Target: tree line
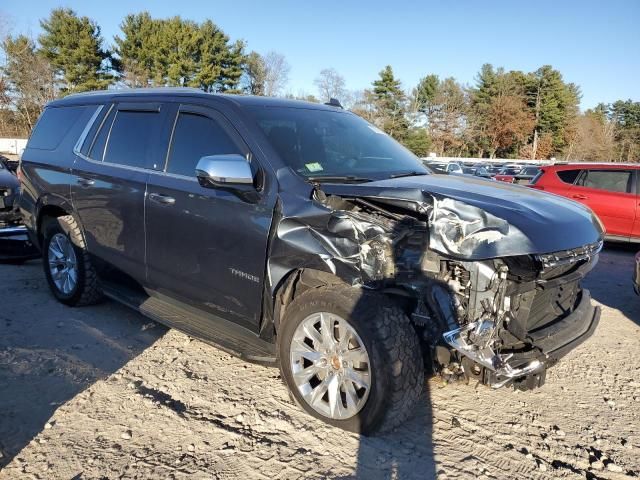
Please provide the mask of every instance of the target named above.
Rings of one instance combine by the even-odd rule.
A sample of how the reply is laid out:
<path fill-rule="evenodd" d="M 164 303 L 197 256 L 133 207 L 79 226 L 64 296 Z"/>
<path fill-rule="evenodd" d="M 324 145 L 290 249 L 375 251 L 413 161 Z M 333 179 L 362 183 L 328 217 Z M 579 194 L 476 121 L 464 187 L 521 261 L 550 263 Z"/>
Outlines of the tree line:
<path fill-rule="evenodd" d="M 541 159 L 640 161 L 640 102 L 621 100 L 582 112 L 579 108 L 581 94 L 578 86 L 565 81 L 560 72 L 547 65 L 532 72 L 510 71 L 487 64 L 482 66 L 472 85 L 464 85 L 453 78 L 442 78 L 433 74 L 425 75 L 412 89 L 405 89 L 390 65 L 386 66 L 368 88 L 361 91 L 348 91 L 345 78 L 332 68 L 321 69 L 314 83 L 316 94 L 287 92 L 290 66 L 283 55 L 273 51 L 263 54 L 250 50 L 242 39 L 233 41 L 211 20 L 196 22 L 179 17 L 153 18 L 148 12 L 126 15 L 112 45 L 107 46 L 97 22 L 68 8 L 57 8 L 40 22 L 42 31 L 36 40 L 22 34 L 5 36 L 1 44 L 5 58 L 0 70 L 0 136 L 23 136 L 29 133 L 47 101 L 68 94 L 111 87 L 188 86 L 211 92 L 292 97 L 321 103 L 336 97 L 343 105 L 381 128 L 419 155 L 486 157 Z"/>

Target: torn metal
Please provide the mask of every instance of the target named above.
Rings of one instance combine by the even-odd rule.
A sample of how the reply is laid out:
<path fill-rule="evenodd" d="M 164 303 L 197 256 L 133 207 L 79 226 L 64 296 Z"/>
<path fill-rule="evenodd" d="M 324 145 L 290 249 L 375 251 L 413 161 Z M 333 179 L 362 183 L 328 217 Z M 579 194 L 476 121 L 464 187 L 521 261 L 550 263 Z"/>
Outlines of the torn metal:
<path fill-rule="evenodd" d="M 323 185 L 311 191 L 312 202 L 302 202 L 285 192 L 281 194 L 268 266 L 269 284 L 275 289 L 291 271 L 303 269 L 325 272 L 348 284 L 381 291 L 401 298 L 433 359 L 435 370 L 458 373 L 496 387 L 511 383 L 530 388 L 542 385 L 546 368 L 592 333 L 598 320 L 598 311 L 590 304 L 588 292 L 580 288 L 579 281 L 594 265 L 601 245 L 602 230 L 589 211 L 561 201 L 555 206 L 546 198 L 524 195 L 520 202 L 491 201 L 477 192 L 455 193 L 419 189 L 376 187 L 381 181 L 355 185 Z M 580 230 L 554 235 L 535 230 L 544 224 L 546 229 L 562 227 L 561 220 Z"/>

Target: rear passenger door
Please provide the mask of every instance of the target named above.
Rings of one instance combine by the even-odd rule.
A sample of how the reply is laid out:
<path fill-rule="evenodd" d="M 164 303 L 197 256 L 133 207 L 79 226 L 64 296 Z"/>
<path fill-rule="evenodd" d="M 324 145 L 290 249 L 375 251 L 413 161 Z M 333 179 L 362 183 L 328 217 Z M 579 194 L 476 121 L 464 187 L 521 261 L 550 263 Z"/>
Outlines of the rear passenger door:
<path fill-rule="evenodd" d="M 609 236 L 627 237 L 631 236 L 637 208 L 636 183 L 634 170 L 596 168 L 583 170 L 569 192 L 569 197 L 590 207 L 605 225 L 606 231 Z"/>
<path fill-rule="evenodd" d="M 103 108 L 104 112 L 91 129 L 91 133 L 77 154 L 73 168 L 72 201 L 85 233 L 88 252 L 142 283 L 145 279 L 145 256 L 144 201 L 146 185 L 149 170 L 163 162 L 167 142 L 162 143 L 162 129 L 166 115 L 160 103 L 134 102 L 108 104 Z"/>
<path fill-rule="evenodd" d="M 162 172 L 152 172 L 149 177 L 146 205 L 147 257 L 149 287 L 160 293 L 192 306 L 240 324 L 255 331 L 260 321 L 268 238 L 274 207 L 262 196 L 254 203 L 243 200 L 230 191 L 203 187 L 198 183 L 195 173 L 196 164 L 202 156 L 238 153 L 250 159 L 249 149 L 234 128 L 222 114 L 211 108 L 192 105 L 181 105 L 176 116 L 166 166 Z"/>

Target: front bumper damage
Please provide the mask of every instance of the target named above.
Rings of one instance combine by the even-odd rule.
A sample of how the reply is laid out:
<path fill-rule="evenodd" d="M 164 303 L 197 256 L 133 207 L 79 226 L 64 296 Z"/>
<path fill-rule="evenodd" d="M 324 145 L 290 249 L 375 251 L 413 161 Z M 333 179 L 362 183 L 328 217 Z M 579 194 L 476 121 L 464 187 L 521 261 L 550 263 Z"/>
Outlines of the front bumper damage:
<path fill-rule="evenodd" d="M 506 354 L 498 354 L 489 346 L 483 346 L 468 342 L 468 334 L 483 328 L 483 324 L 474 323 L 445 333 L 443 337 L 447 344 L 477 364 L 486 368 L 480 380 L 496 389 L 515 381 L 526 390 L 541 386 L 544 381 L 545 370 L 553 365 L 561 358 L 592 336 L 599 322 L 601 308 L 592 306 L 589 290 L 582 290 L 580 303 L 572 313 L 552 326 L 541 329 L 531 334 L 532 343 L 539 351 L 527 354 L 510 353 Z"/>
<path fill-rule="evenodd" d="M 468 272 L 467 288 L 460 288 L 459 281 L 448 279 L 449 292 L 457 292 L 447 297 L 443 291 L 435 297 L 451 329 L 442 334 L 445 343 L 455 351 L 455 355 L 446 358 L 447 369 L 461 372 L 495 388 L 510 384 L 521 389 L 536 388 L 544 383 L 546 370 L 593 334 L 599 322 L 600 309 L 592 305 L 589 291 L 580 287 L 580 281 L 595 265 L 602 242 L 576 249 L 528 258 L 513 258 L 494 260 L 490 262 L 462 262 L 460 266 Z"/>

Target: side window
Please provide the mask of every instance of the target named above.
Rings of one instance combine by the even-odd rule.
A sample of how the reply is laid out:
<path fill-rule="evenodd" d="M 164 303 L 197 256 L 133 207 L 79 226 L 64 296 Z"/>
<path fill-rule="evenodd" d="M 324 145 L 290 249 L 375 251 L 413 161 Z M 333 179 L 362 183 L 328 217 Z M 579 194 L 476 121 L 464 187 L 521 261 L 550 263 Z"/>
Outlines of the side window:
<path fill-rule="evenodd" d="M 85 110 L 87 106 L 70 106 L 68 107 L 52 107 L 46 108 L 39 120 L 29 140 L 29 148 L 44 150 L 55 150 L 69 132 Z"/>
<path fill-rule="evenodd" d="M 88 157 L 94 160 L 101 161 L 103 160 L 105 146 L 107 142 L 108 136 L 112 125 L 116 110 L 112 109 L 106 118 L 104 118 L 99 127 L 100 129 L 97 135 L 93 141 L 88 154 Z"/>
<path fill-rule="evenodd" d="M 224 154 L 242 154 L 241 150 L 218 122 L 206 116 L 190 113 L 181 112 L 178 116 L 175 127 L 166 171 L 170 173 L 194 177 L 196 164 L 201 157 L 209 155 Z"/>
<path fill-rule="evenodd" d="M 557 175 L 563 183 L 574 184 L 577 178 L 581 171 L 582 170 L 576 169 L 572 170 L 561 170 L 556 172 Z"/>
<path fill-rule="evenodd" d="M 622 193 L 628 193 L 630 190 L 632 176 L 632 171 L 618 170 L 588 170 L 580 179 L 579 184 L 584 187 Z"/>
<path fill-rule="evenodd" d="M 162 116 L 159 111 L 125 110 L 117 110 L 108 138 L 103 161 L 132 167 L 145 168 L 149 165 L 149 159 L 154 139 L 158 138 L 162 121 Z"/>

